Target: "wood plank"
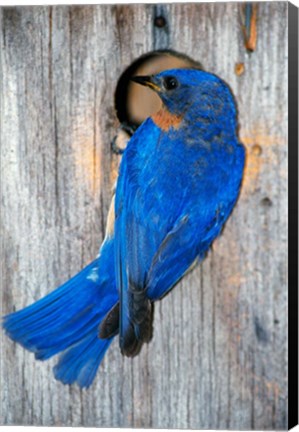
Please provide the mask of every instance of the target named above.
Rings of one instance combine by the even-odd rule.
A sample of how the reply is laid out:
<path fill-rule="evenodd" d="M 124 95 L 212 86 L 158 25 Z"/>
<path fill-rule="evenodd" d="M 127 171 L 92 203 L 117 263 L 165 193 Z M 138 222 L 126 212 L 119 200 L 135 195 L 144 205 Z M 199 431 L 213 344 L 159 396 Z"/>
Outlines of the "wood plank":
<path fill-rule="evenodd" d="M 241 140 L 247 147 L 246 175 L 239 202 L 222 235 L 215 243 L 206 260 L 180 283 L 163 301 L 155 306 L 154 340 L 134 360 L 121 357 L 116 339 L 105 358 L 94 383 L 88 391 L 66 386 L 54 380 L 51 369 L 56 359 L 42 363 L 1 334 L 1 424 L 218 429 L 286 429 L 287 371 L 286 313 L 287 177 L 287 4 L 283 2 L 258 3 L 257 46 L 252 54 L 245 50 L 241 26 L 242 5 L 238 3 L 100 6 L 17 7 L 0 9 L 1 184 L 2 216 L 1 221 L 2 257 L 2 314 L 21 308 L 44 295 L 76 273 L 96 255 L 102 238 L 119 158 L 111 154 L 110 143 L 117 126 L 113 97 L 118 77 L 133 60 L 152 49 L 170 48 L 191 56 L 229 83 L 238 103 Z M 166 18 L 166 26 L 159 28 L 153 22 L 160 14 Z M 234 66 L 244 63 L 244 73 L 238 76 Z"/>

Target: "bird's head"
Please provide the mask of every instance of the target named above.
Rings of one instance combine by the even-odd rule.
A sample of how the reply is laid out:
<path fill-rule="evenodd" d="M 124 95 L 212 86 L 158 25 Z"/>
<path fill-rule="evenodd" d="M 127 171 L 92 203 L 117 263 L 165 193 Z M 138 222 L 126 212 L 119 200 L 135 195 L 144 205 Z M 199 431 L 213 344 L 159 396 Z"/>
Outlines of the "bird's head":
<path fill-rule="evenodd" d="M 230 90 L 226 83 L 218 77 L 213 74 L 197 69 L 174 69 L 161 72 L 155 75 L 145 76 L 136 76 L 132 78 L 133 81 L 150 88 L 158 94 L 162 101 L 164 106 L 170 114 L 192 121 L 196 121 L 202 119 L 207 122 L 212 122 L 230 118 L 234 123 L 236 118 L 236 109 L 234 100 Z"/>

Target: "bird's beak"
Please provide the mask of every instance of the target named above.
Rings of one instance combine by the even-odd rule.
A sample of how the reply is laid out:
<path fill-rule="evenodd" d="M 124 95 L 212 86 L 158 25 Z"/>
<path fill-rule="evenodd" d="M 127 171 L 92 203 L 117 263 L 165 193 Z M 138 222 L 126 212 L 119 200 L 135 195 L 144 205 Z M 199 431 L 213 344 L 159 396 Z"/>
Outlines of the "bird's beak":
<path fill-rule="evenodd" d="M 159 86 L 157 84 L 154 77 L 152 76 L 135 76 L 131 78 L 131 81 L 135 82 L 141 85 L 146 86 L 157 92 L 158 92 L 161 90 Z"/>

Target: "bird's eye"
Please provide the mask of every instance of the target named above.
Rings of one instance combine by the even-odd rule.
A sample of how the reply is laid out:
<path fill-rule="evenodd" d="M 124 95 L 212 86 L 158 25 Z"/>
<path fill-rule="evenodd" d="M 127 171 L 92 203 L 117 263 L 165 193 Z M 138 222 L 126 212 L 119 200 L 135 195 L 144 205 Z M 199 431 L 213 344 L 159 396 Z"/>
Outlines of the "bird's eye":
<path fill-rule="evenodd" d="M 176 78 L 172 77 L 169 76 L 164 79 L 164 86 L 166 90 L 172 90 L 178 87 L 178 82 Z"/>

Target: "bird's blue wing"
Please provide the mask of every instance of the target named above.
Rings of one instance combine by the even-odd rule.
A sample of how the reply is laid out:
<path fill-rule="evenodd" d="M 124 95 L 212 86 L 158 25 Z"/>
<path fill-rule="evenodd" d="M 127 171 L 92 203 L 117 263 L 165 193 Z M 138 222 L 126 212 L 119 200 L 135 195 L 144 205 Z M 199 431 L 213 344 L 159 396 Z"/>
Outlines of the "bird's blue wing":
<path fill-rule="evenodd" d="M 154 256 L 148 275 L 146 284 L 148 297 L 153 301 L 160 299 L 179 281 L 190 268 L 203 258 L 212 242 L 219 234 L 223 226 L 225 220 L 224 213 L 212 210 L 208 213 L 204 211 L 200 212 L 190 208 L 190 212 L 186 214 L 179 219 L 174 227 L 167 235 Z"/>
<path fill-rule="evenodd" d="M 158 129 L 148 119 L 137 131 L 129 143 L 122 160 L 116 193 L 115 252 L 115 260 L 117 284 L 120 291 L 120 346 L 123 353 L 130 356 L 137 354 L 142 343 L 151 337 L 151 302 L 160 298 L 183 276 L 196 259 L 203 257 L 214 239 L 220 232 L 225 221 L 229 215 L 237 197 L 239 186 L 230 180 L 234 175 L 222 171 L 220 160 L 209 165 L 203 164 L 210 155 L 206 149 L 196 151 L 185 146 L 182 138 L 170 140 L 169 136 L 161 135 Z M 199 170 L 197 161 L 201 162 Z"/>
<path fill-rule="evenodd" d="M 200 190 L 187 194 L 189 198 L 188 202 L 184 206 L 184 214 L 180 217 L 172 230 L 168 233 L 158 249 L 153 259 L 147 278 L 147 295 L 153 301 L 162 298 L 196 262 L 202 260 L 213 241 L 220 233 L 236 202 L 239 192 L 241 184 L 244 161 L 244 151 L 242 146 L 237 147 L 238 157 L 234 167 L 232 167 L 228 181 L 224 187 L 220 186 L 218 193 L 209 195 L 209 186 L 208 177 L 213 178 L 214 172 L 208 173 L 203 177 L 205 178 L 207 194 Z"/>
<path fill-rule="evenodd" d="M 146 294 L 145 286 L 146 276 L 152 257 L 155 252 L 155 239 L 149 236 L 146 223 L 149 219 L 142 201 L 141 190 L 138 180 L 141 172 L 147 162 L 147 157 L 151 152 L 148 147 L 155 144 L 159 138 L 158 130 L 145 122 L 132 137 L 122 159 L 116 192 L 115 209 L 115 257 L 116 281 L 120 294 L 120 346 L 123 353 L 129 356 L 137 354 L 143 341 L 148 340 L 151 336 L 151 304 Z M 142 151 L 139 150 L 142 145 Z"/>
<path fill-rule="evenodd" d="M 121 303 L 120 338 L 121 348 L 124 354 L 132 356 L 138 352 L 143 342 L 147 341 L 151 334 L 151 302 L 161 298 L 174 286 L 196 260 L 203 257 L 213 240 L 220 232 L 224 221 L 217 211 L 202 211 L 201 218 L 199 211 L 195 208 L 180 216 L 172 227 L 158 244 L 150 241 L 156 234 L 152 231 L 146 232 L 147 225 L 138 222 L 143 210 L 137 199 L 133 200 L 131 195 L 129 200 L 132 205 L 122 213 L 116 233 L 121 232 L 121 236 L 116 235 L 117 243 L 122 238 L 122 243 L 117 245 L 118 255 L 116 261 L 119 274 L 121 291 L 120 299 Z"/>
<path fill-rule="evenodd" d="M 146 283 L 148 296 L 152 301 L 159 299 L 165 295 L 172 287 L 184 274 L 198 257 L 198 246 L 194 241 L 194 234 L 190 228 L 189 214 L 187 214 L 180 218 L 170 232 L 166 236 L 157 251 L 152 261 L 148 274 Z"/>

